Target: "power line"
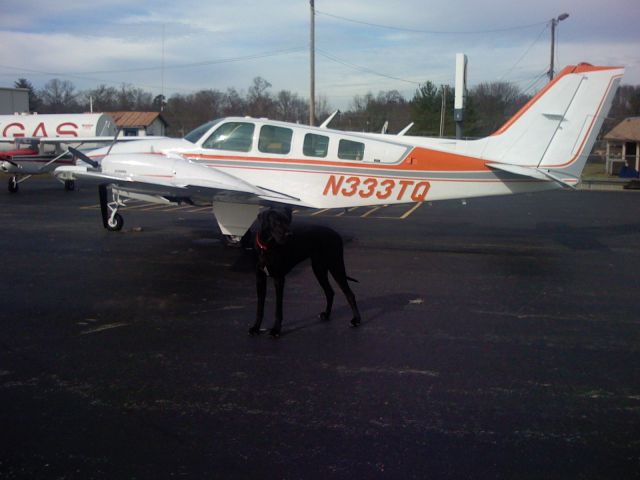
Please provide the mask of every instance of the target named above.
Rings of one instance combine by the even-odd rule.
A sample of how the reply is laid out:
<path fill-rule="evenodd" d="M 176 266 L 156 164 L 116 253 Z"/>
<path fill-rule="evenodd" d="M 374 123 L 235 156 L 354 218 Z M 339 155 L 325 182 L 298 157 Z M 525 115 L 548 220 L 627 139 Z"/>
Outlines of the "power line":
<path fill-rule="evenodd" d="M 540 39 L 549 26 L 548 22 L 547 22 L 536 38 L 529 46 L 519 59 L 515 63 L 512 67 L 505 72 L 498 80 L 501 80 L 513 71 L 517 65 L 521 62 L 531 49 Z"/>
<path fill-rule="evenodd" d="M 185 64 L 165 65 L 164 69 L 173 69 L 190 68 L 242 61 L 258 59 L 297 52 L 299 51 L 306 50 L 306 47 L 296 47 L 292 48 L 242 56 L 220 59 L 203 61 Z M 7 68 L 51 75 L 61 76 L 66 75 L 83 75 L 106 74 L 127 73 L 148 71 L 161 70 L 162 66 L 141 67 L 113 70 L 105 70 L 64 73 L 48 72 L 43 72 L 19 67 L 0 65 L 0 68 Z"/>
<path fill-rule="evenodd" d="M 317 53 L 326 58 L 337 63 L 341 64 L 360 71 L 373 74 L 379 76 L 390 79 L 418 85 L 421 83 L 414 81 L 398 77 L 393 76 L 383 73 L 374 70 L 369 68 L 358 65 L 345 61 L 333 56 L 326 52 L 320 49 L 316 48 Z"/>
<path fill-rule="evenodd" d="M 416 33 L 433 34 L 478 34 L 497 33 L 501 32 L 526 29 L 548 23 L 548 21 L 534 23 L 532 24 L 495 29 L 471 31 L 456 31 L 434 30 L 429 30 L 417 29 L 387 25 L 368 22 L 363 21 L 341 16 L 320 11 L 316 9 L 315 12 L 319 14 L 345 21 L 358 24 L 380 28 Z"/>
<path fill-rule="evenodd" d="M 141 67 L 128 69 L 95 71 L 91 72 L 51 72 L 13 66 L 4 65 L 0 65 L 0 68 L 15 70 L 22 72 L 88 81 L 98 83 L 120 85 L 124 83 L 131 84 L 127 82 L 108 80 L 84 76 L 84 75 L 101 74 L 115 74 L 159 70 L 163 68 L 162 66 L 148 67 Z M 200 67 L 219 64 L 258 59 L 298 52 L 306 49 L 306 47 L 295 47 L 293 48 L 235 57 L 184 64 L 165 66 L 164 69 L 174 69 Z M 135 86 L 157 90 L 163 88 L 155 85 L 149 85 L 137 83 Z M 175 91 L 181 91 L 185 92 L 198 91 L 197 89 L 187 89 L 175 87 L 165 87 L 170 88 Z"/>
<path fill-rule="evenodd" d="M 548 70 L 545 70 L 545 71 L 536 77 L 522 92 L 523 95 L 527 95 L 530 90 L 534 88 L 541 79 L 548 75 Z"/>

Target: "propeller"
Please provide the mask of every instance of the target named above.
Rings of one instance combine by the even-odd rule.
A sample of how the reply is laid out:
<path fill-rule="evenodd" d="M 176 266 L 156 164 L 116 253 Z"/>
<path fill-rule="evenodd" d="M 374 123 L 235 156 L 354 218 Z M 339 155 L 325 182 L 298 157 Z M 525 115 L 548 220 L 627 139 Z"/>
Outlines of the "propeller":
<path fill-rule="evenodd" d="M 89 157 L 84 153 L 72 147 L 68 147 L 68 150 L 76 157 L 88 164 L 94 168 L 98 168 L 99 167 L 99 163 Z"/>
<path fill-rule="evenodd" d="M 98 185 L 100 204 L 102 217 L 104 228 L 108 228 L 108 219 L 109 215 L 107 201 L 108 203 L 107 184 L 103 183 Z"/>

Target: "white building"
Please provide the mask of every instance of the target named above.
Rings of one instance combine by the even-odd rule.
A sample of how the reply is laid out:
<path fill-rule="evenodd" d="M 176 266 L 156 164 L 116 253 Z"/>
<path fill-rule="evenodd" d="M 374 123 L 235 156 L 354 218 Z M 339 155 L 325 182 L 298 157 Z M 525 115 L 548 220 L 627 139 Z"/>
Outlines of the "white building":
<path fill-rule="evenodd" d="M 107 112 L 114 120 L 117 127 L 121 129 L 124 136 L 165 136 L 168 123 L 160 112 L 139 112 L 122 111 L 118 112 Z"/>
<path fill-rule="evenodd" d="M 0 87 L 0 115 L 12 115 L 16 113 L 24 113 L 29 112 L 29 93 L 28 89 L 20 88 L 12 88 Z"/>

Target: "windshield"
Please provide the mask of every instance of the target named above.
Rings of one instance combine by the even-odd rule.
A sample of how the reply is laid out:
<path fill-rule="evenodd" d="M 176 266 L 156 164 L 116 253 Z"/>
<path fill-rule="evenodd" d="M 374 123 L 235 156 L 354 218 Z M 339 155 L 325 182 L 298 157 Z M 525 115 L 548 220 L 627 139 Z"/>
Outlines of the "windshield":
<path fill-rule="evenodd" d="M 194 144 L 198 142 L 207 131 L 208 131 L 215 125 L 221 121 L 221 119 L 217 119 L 208 122 L 196 128 L 187 134 L 184 138 Z"/>

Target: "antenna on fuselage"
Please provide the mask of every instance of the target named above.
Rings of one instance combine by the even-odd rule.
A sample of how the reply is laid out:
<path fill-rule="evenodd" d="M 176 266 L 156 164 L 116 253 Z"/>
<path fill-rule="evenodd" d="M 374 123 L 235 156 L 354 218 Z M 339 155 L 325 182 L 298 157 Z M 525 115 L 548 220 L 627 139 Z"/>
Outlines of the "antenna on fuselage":
<path fill-rule="evenodd" d="M 329 116 L 319 127 L 320 128 L 327 128 L 328 124 L 332 121 L 335 116 L 340 113 L 340 110 L 336 110 L 331 114 Z"/>
<path fill-rule="evenodd" d="M 411 122 L 396 135 L 398 136 L 402 136 L 406 133 L 413 127 L 414 123 L 415 122 Z"/>

